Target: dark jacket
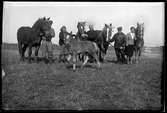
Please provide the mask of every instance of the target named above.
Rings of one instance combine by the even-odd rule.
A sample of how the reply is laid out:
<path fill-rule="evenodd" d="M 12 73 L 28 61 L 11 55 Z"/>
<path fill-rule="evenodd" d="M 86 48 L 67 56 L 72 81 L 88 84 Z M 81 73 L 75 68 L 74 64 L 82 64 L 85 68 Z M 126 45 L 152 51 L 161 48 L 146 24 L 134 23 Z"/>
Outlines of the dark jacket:
<path fill-rule="evenodd" d="M 62 32 L 60 32 L 59 35 L 59 44 L 60 46 L 65 44 L 66 38 L 66 34 Z"/>
<path fill-rule="evenodd" d="M 126 35 L 122 32 L 118 33 L 116 33 L 110 41 L 111 42 L 115 42 L 114 45 L 115 48 L 125 47 L 126 41 Z"/>

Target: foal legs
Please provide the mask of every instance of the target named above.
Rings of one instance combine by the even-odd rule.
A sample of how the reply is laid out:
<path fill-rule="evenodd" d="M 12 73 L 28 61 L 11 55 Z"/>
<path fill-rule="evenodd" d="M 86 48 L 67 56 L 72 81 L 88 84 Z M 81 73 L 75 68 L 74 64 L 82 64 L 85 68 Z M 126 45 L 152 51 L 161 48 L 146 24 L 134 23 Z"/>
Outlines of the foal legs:
<path fill-rule="evenodd" d="M 89 58 L 88 55 L 86 55 L 84 61 L 84 62 L 81 67 L 82 70 L 83 68 L 88 61 Z"/>
<path fill-rule="evenodd" d="M 98 68 L 102 67 L 100 66 L 100 62 L 98 58 L 98 56 L 99 52 L 95 53 L 94 52 L 93 56 L 95 59 L 98 66 Z"/>

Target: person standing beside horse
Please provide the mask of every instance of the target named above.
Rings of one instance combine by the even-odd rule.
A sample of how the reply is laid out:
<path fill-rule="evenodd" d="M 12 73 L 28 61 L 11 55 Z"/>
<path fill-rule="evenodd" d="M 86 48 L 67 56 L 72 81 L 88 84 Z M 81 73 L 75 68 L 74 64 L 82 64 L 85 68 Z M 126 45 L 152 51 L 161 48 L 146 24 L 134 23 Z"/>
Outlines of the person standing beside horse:
<path fill-rule="evenodd" d="M 73 36 L 72 32 L 70 33 L 67 32 L 66 27 L 67 26 L 62 26 L 60 30 L 59 37 L 59 43 L 60 47 L 61 51 L 60 49 L 59 62 L 63 61 L 62 62 L 68 61 L 66 60 L 66 56 L 68 53 L 68 47 L 69 45 L 67 43 L 67 39 L 68 37 L 66 36 L 70 36 L 68 35 Z"/>
<path fill-rule="evenodd" d="M 115 42 L 114 45 L 114 47 L 117 59 L 117 62 L 123 63 L 125 61 L 124 50 L 126 42 L 126 36 L 122 31 L 122 27 L 118 27 L 117 29 L 118 31 L 113 37 L 113 38 L 108 41 L 111 42 Z"/>
<path fill-rule="evenodd" d="M 49 62 L 51 63 L 53 59 L 53 48 L 51 40 L 55 35 L 55 32 L 53 28 L 51 28 L 50 31 L 46 32 L 45 35 L 42 36 L 42 44 L 43 48 L 42 52 L 43 50 L 43 55 L 45 59 L 46 62 L 50 61 Z"/>
<path fill-rule="evenodd" d="M 132 57 L 134 53 L 134 40 L 136 39 L 135 32 L 135 27 L 131 26 L 133 27 L 130 27 L 130 31 L 131 32 L 127 33 L 126 42 L 125 53 L 127 56 L 127 64 L 132 64 Z"/>

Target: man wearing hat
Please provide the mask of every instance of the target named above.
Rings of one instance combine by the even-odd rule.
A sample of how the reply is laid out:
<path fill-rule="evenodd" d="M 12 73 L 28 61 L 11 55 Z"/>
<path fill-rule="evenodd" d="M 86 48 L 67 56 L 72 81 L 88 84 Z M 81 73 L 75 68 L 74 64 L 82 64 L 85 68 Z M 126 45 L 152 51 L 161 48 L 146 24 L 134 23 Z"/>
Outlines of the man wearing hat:
<path fill-rule="evenodd" d="M 116 55 L 117 59 L 117 62 L 123 63 L 125 61 L 124 50 L 126 42 L 126 36 L 122 31 L 122 27 L 118 27 L 117 29 L 118 31 L 113 37 L 110 41 L 109 39 L 109 42 L 115 42 L 114 45 Z"/>

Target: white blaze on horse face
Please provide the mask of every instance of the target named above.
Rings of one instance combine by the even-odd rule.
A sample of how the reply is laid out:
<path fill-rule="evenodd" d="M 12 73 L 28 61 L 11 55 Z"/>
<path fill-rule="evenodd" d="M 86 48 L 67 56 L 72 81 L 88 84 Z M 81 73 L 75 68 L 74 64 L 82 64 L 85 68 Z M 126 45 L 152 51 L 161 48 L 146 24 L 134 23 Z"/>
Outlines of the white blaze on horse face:
<path fill-rule="evenodd" d="M 109 39 L 109 28 L 107 28 L 107 42 Z"/>

